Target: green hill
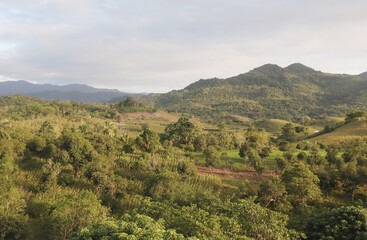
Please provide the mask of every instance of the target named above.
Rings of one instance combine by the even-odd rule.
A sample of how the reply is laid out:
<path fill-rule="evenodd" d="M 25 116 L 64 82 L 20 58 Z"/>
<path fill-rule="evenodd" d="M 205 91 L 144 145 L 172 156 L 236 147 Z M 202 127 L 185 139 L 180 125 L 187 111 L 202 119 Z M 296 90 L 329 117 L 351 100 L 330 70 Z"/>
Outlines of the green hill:
<path fill-rule="evenodd" d="M 329 144 L 332 143 L 338 143 L 342 141 L 346 141 L 357 138 L 365 138 L 367 135 L 367 120 L 363 119 L 365 120 L 357 120 L 347 123 L 341 127 L 337 128 L 331 132 L 323 134 L 313 138 L 309 139 L 309 141 L 316 142 L 321 142 Z"/>
<path fill-rule="evenodd" d="M 236 114 L 256 119 L 281 119 L 295 121 L 305 116 L 316 117 L 322 114 L 337 116 L 342 114 L 351 109 L 366 110 L 367 90 L 367 80 L 363 74 L 357 76 L 342 74 L 331 74 L 321 72 L 297 63 L 284 68 L 271 64 L 266 64 L 247 73 L 226 79 L 217 79 L 200 80 L 183 89 L 163 94 L 153 94 L 140 98 L 145 103 L 159 107 L 171 112 L 187 112 L 203 118 L 218 118 L 223 116 Z"/>

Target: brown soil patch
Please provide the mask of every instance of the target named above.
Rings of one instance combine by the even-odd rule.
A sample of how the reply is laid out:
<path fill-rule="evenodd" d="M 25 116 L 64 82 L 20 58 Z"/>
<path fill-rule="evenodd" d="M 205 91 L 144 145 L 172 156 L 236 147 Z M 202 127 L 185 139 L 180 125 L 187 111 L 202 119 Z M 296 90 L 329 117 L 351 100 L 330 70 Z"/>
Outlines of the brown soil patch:
<path fill-rule="evenodd" d="M 197 166 L 197 167 L 199 174 L 213 175 L 217 176 L 221 178 L 229 178 L 242 179 L 246 179 L 252 181 L 264 181 L 270 179 L 277 174 L 274 174 L 276 173 L 270 171 L 259 175 L 255 170 L 247 169 L 242 170 L 238 171 L 234 171 L 230 169 L 226 168 L 217 168 L 201 166 Z"/>

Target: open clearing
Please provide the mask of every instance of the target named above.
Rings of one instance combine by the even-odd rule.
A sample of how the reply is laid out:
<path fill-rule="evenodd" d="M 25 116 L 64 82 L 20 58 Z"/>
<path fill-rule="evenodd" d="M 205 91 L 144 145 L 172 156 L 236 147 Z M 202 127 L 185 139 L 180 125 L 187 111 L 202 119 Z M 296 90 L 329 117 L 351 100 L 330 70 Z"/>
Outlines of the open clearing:
<path fill-rule="evenodd" d="M 202 166 L 197 166 L 197 167 L 199 174 L 208 175 L 212 175 L 217 176 L 221 178 L 228 178 L 245 180 L 256 181 L 264 181 L 270 179 L 277 174 L 273 171 L 266 172 L 260 175 L 255 170 L 249 169 L 245 169 L 237 171 L 234 171 L 228 168 L 217 168 Z"/>

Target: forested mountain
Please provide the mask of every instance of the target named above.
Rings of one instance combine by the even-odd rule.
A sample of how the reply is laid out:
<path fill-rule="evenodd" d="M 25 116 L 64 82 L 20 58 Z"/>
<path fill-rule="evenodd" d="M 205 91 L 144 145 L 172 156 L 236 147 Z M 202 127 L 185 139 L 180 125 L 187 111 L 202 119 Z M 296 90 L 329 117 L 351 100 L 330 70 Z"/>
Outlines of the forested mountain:
<path fill-rule="evenodd" d="M 43 98 L 47 100 L 52 100 L 75 101 L 88 103 L 109 102 L 117 102 L 128 97 L 134 97 L 141 96 L 144 94 L 127 93 L 114 89 L 100 89 L 91 87 L 87 85 L 79 84 L 71 84 L 62 86 L 49 84 L 33 84 L 26 81 L 7 81 L 5 82 L 0 82 L 0 96 L 20 94 L 39 98 Z"/>
<path fill-rule="evenodd" d="M 254 69 L 247 73 L 225 79 L 217 79 L 200 80 L 183 89 L 163 94 L 153 94 L 140 98 L 143 102 L 172 111 L 191 113 L 201 117 L 210 117 L 215 118 L 229 114 L 237 114 L 257 119 L 262 118 L 273 118 L 289 120 L 297 120 L 305 116 L 317 116 L 321 114 L 334 115 L 340 115 L 351 109 L 366 110 L 367 90 L 367 74 L 363 73 L 359 75 L 336 74 L 324 73 L 297 63 L 284 68 L 271 64 L 267 64 Z"/>
<path fill-rule="evenodd" d="M 359 75 L 361 78 L 367 79 L 367 72 L 365 72 Z"/>

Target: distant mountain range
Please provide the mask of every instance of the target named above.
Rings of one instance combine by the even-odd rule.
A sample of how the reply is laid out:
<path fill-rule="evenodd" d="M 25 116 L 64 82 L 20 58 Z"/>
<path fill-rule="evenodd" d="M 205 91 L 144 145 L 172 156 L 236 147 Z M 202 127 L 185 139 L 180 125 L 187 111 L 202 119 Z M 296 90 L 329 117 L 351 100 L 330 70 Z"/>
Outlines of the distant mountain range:
<path fill-rule="evenodd" d="M 114 89 L 100 89 L 91 87 L 87 85 L 81 84 L 60 85 L 44 84 L 34 84 L 26 81 L 20 80 L 22 81 L 12 81 L 0 82 L 0 96 L 13 95 L 23 95 L 46 99 L 47 100 L 77 101 L 79 102 L 92 103 L 117 102 L 123 100 L 124 100 L 128 97 L 137 97 L 142 96 L 145 94 L 133 93 L 127 93 Z"/>
<path fill-rule="evenodd" d="M 217 79 L 200 80 L 183 89 L 163 94 L 153 94 L 139 98 L 142 102 L 174 112 L 186 112 L 204 118 L 216 118 L 234 114 L 257 119 L 274 118 L 295 121 L 307 116 L 316 117 L 322 114 L 333 115 L 340 115 L 352 109 L 367 110 L 367 72 L 357 75 L 323 73 L 301 64 L 296 63 L 284 68 L 271 64 L 267 64 L 240 75 L 225 79 Z"/>

